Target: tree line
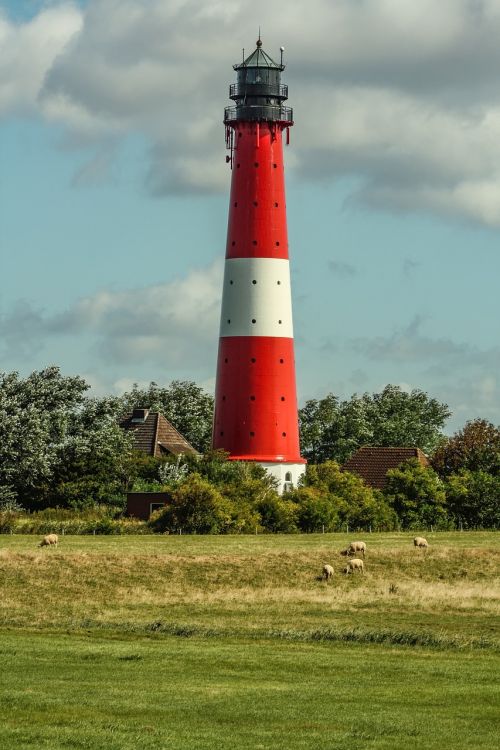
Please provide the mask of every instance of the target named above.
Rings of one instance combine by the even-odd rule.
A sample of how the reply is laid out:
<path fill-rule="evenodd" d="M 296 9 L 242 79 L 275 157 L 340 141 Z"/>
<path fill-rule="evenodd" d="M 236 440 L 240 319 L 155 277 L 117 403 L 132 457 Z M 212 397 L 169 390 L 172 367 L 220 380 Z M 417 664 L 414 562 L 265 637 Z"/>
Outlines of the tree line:
<path fill-rule="evenodd" d="M 408 393 L 390 384 L 379 393 L 356 395 L 344 401 L 330 393 L 323 399 L 307 401 L 299 414 L 302 453 L 309 461 L 302 485 L 280 497 L 274 482 L 260 466 L 227 461 L 223 454 L 210 452 L 213 397 L 191 381 L 175 381 L 165 388 L 153 383 L 144 389 L 136 385 L 121 397 L 88 397 L 89 384 L 80 376 L 65 376 L 54 366 L 22 377 L 16 372 L 0 373 L 0 512 L 39 512 L 51 507 L 81 512 L 104 507 L 110 516 L 123 513 L 126 491 L 161 489 L 169 494 L 168 507 L 150 519 L 154 531 L 233 533 L 260 530 L 279 532 L 355 529 L 436 528 L 496 528 L 500 521 L 500 428 L 483 419 L 472 420 L 450 438 L 442 432 L 450 413 L 449 407 L 416 388 Z M 157 459 L 133 451 L 131 434 L 121 430 L 117 421 L 137 406 L 162 412 L 203 456 Z M 430 457 L 430 468 L 411 460 L 388 473 L 388 481 L 383 493 L 368 487 L 356 476 L 340 470 L 341 464 L 361 445 L 419 447 Z"/>

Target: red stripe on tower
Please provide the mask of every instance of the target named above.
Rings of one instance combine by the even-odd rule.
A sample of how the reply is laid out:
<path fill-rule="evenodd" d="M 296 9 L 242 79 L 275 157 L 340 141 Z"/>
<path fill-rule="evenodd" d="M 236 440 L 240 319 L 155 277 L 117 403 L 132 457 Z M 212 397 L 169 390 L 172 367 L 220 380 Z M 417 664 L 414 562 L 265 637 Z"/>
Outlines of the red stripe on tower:
<path fill-rule="evenodd" d="M 230 96 L 237 105 L 225 109 L 226 141 L 231 153 L 232 178 L 217 371 L 213 447 L 228 451 L 230 459 L 259 462 L 278 478 L 280 489 L 297 482 L 305 467 L 305 460 L 300 456 L 295 371 L 282 138 L 282 132 L 293 124 L 292 110 L 282 105 L 289 91 L 280 81 L 284 63 L 277 64 L 264 52 L 259 38 L 255 52 L 240 64 L 234 66 L 239 79 L 230 88 Z"/>

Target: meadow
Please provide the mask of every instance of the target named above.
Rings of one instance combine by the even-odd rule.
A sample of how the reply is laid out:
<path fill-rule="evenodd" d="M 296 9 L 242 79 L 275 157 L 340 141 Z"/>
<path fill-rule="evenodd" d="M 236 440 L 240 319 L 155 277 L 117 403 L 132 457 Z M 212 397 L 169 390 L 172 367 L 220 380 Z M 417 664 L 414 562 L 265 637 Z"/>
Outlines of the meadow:
<path fill-rule="evenodd" d="M 8 748 L 338 748 L 354 742 L 369 748 L 396 748 L 417 740 L 429 747 L 466 748 L 473 742 L 494 748 L 498 722 L 500 647 L 500 534 L 492 532 L 426 533 L 431 546 L 426 553 L 413 548 L 410 533 L 360 535 L 367 541 L 366 575 L 344 576 L 345 559 L 338 554 L 352 537 L 342 534 L 275 536 L 63 536 L 58 548 L 37 548 L 37 536 L 0 536 L 0 746 Z M 336 573 L 330 583 L 320 580 L 323 563 L 333 564 Z"/>

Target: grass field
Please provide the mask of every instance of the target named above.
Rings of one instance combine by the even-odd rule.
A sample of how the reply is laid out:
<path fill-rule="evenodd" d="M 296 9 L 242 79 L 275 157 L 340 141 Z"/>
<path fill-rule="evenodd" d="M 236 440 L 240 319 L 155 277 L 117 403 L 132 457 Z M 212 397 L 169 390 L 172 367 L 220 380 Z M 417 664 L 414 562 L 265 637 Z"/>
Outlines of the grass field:
<path fill-rule="evenodd" d="M 466 748 L 473 742 L 487 748 L 496 746 L 500 666 L 499 593 L 500 533 L 471 532 L 426 534 L 431 546 L 427 554 L 413 548 L 410 534 L 371 534 L 364 537 L 368 544 L 365 576 L 343 576 L 344 559 L 338 553 L 348 540 L 347 535 L 227 536 L 63 537 L 58 548 L 36 548 L 36 537 L 0 536 L 0 748 L 336 748 L 355 743 L 370 748 L 399 748 L 415 741 L 428 747 Z M 336 570 L 332 583 L 317 580 L 326 561 Z"/>

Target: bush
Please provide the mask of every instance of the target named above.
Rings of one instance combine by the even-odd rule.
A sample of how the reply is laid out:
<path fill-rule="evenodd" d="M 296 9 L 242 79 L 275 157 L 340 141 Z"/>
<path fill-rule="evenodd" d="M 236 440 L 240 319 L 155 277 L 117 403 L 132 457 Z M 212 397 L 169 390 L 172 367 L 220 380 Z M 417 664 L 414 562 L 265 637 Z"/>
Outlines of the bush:
<path fill-rule="evenodd" d="M 445 509 L 446 499 L 443 483 L 435 472 L 430 468 L 422 466 L 417 459 L 411 459 L 402 463 L 398 468 L 389 470 L 387 474 L 388 480 L 384 492 L 385 497 L 397 515 L 403 527 L 409 529 L 415 529 L 432 526 L 439 528 L 447 528 L 449 524 Z"/>
<path fill-rule="evenodd" d="M 303 482 L 304 487 L 312 487 L 335 508 L 338 520 L 335 528 L 339 530 L 344 527 L 348 526 L 352 529 L 367 530 L 390 530 L 396 527 L 397 520 L 393 511 L 389 506 L 385 498 L 379 493 L 375 492 L 357 476 L 346 471 L 341 471 L 339 464 L 334 461 L 328 461 L 322 464 L 308 466 Z"/>
<path fill-rule="evenodd" d="M 337 530 L 339 527 L 339 499 L 331 495 L 323 493 L 318 489 L 313 487 L 302 487 L 287 494 L 286 499 L 293 502 L 297 505 L 297 524 L 299 529 L 304 532 L 318 532 L 324 530 L 328 532 Z"/>
<path fill-rule="evenodd" d="M 231 529 L 234 513 L 233 504 L 226 498 L 211 484 L 196 473 L 189 476 L 183 484 L 172 491 L 170 504 L 153 514 L 149 522 L 152 529 L 161 532 L 181 529 L 187 533 L 211 534 L 226 533 Z"/>
<path fill-rule="evenodd" d="M 135 519 L 121 518 L 114 518 L 117 509 L 95 507 L 86 511 L 74 511 L 66 509 L 56 508 L 30 513 L 22 513 L 0 512 L 0 533 L 29 534 L 43 535 L 49 533 L 70 534 L 147 534 L 152 532 L 145 522 Z"/>
<path fill-rule="evenodd" d="M 261 500 L 257 504 L 256 509 L 260 515 L 262 527 L 268 532 L 277 533 L 296 533 L 298 530 L 297 522 L 298 518 L 298 507 L 294 501 L 288 499 L 288 495 L 282 497 L 278 496 L 276 492 L 270 492 Z"/>
<path fill-rule="evenodd" d="M 484 471 L 472 471 L 464 470 L 456 474 L 449 476 L 446 482 L 446 491 L 450 515 L 452 516 L 456 526 L 462 525 L 466 528 L 480 527 L 485 528 L 498 528 L 500 524 L 500 477 L 492 475 Z"/>

